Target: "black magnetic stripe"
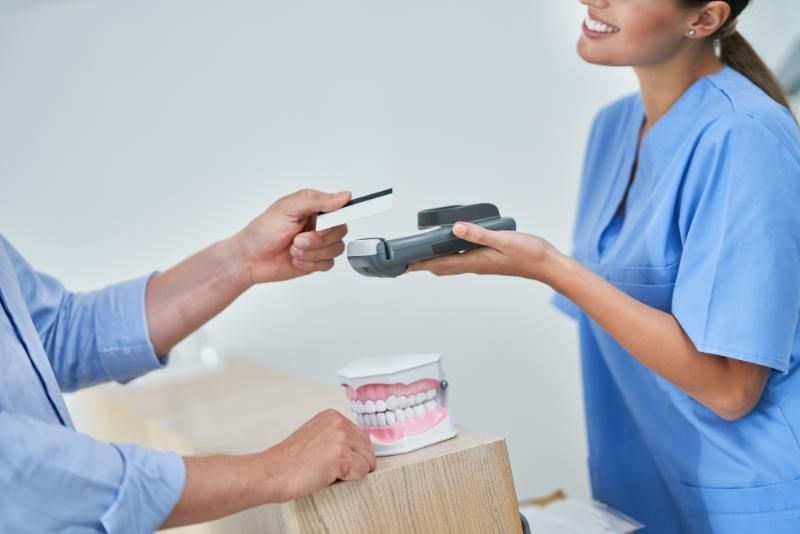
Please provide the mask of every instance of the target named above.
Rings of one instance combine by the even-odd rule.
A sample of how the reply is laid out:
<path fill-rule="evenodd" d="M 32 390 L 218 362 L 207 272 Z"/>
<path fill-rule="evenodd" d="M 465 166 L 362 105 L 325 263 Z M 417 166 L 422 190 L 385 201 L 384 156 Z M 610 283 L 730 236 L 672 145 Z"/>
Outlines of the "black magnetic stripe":
<path fill-rule="evenodd" d="M 378 198 L 382 197 L 387 196 L 393 193 L 393 188 L 392 188 L 374 193 L 353 199 L 339 209 L 348 207 L 372 200 Z"/>

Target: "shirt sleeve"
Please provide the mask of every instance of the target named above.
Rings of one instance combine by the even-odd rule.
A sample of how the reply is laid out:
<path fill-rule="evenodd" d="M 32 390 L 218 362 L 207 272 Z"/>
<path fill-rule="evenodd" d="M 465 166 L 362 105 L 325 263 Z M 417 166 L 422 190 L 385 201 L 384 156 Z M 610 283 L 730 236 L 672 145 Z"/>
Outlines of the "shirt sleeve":
<path fill-rule="evenodd" d="M 672 312 L 699 351 L 758 364 L 783 372 L 788 371 L 800 314 L 800 163 L 797 147 L 781 142 L 759 119 L 747 115 L 735 114 L 710 129 L 699 142 L 695 158 L 688 172 L 678 218 L 683 242 L 683 251 L 673 295 Z"/>
<path fill-rule="evenodd" d="M 68 291 L 53 277 L 35 271 L 15 249 L 0 236 L 0 240 L 12 261 L 23 297 L 62 391 L 71 391 L 110 380 L 125 383 L 149 371 L 163 367 L 167 362 L 167 358 L 157 358 L 150 340 L 145 315 L 145 292 L 149 276 L 113 285 L 100 290 L 86 293 L 73 293 Z"/>
<path fill-rule="evenodd" d="M 106 444 L 58 425 L 47 424 L 27 417 L 0 411 L 0 532 L 104 532 L 111 533 L 152 532 L 161 526 L 181 497 L 185 481 L 185 463 L 177 453 L 160 452 L 131 445 Z"/>

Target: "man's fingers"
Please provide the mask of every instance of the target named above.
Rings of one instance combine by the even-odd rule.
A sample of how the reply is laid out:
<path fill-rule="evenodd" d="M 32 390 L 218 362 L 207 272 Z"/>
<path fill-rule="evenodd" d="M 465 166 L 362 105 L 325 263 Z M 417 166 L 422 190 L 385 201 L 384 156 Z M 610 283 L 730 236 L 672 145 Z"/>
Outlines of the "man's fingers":
<path fill-rule="evenodd" d="M 330 271 L 334 266 L 334 260 L 316 261 L 306 261 L 296 258 L 292 258 L 292 264 L 297 268 L 308 273 Z"/>
<path fill-rule="evenodd" d="M 293 245 L 297 248 L 303 250 L 311 250 L 323 248 L 340 241 L 347 235 L 348 229 L 346 225 L 341 225 L 322 231 L 311 231 L 298 234 L 293 241 Z"/>
<path fill-rule="evenodd" d="M 351 193 L 346 191 L 334 194 L 322 192 L 311 189 L 304 189 L 280 199 L 280 206 L 286 214 L 296 217 L 306 217 L 315 215 L 321 212 L 328 212 L 333 211 L 341 207 L 351 199 Z"/>
<path fill-rule="evenodd" d="M 363 457 L 369 466 L 370 471 L 376 468 L 376 458 L 369 438 L 365 431 L 354 424 L 353 435 L 350 444 L 354 451 Z"/>
<path fill-rule="evenodd" d="M 360 480 L 370 472 L 370 467 L 366 459 L 356 452 L 352 451 L 343 469 L 343 476 L 340 477 L 341 480 L 346 481 Z"/>
<path fill-rule="evenodd" d="M 333 244 L 326 247 L 314 250 L 303 250 L 293 246 L 290 249 L 290 253 L 293 258 L 314 262 L 323 261 L 333 259 L 341 255 L 345 251 L 345 246 L 342 241 L 338 241 Z"/>

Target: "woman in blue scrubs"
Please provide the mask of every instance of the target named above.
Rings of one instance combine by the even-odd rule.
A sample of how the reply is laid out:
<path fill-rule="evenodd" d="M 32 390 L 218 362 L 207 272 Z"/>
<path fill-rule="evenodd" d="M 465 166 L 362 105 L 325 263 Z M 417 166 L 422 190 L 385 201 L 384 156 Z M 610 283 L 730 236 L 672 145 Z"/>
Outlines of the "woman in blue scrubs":
<path fill-rule="evenodd" d="M 542 238 L 517 232 L 491 232 L 473 225 L 458 223 L 455 234 L 487 248 L 417 264 L 412 268 L 442 275 L 469 273 L 520 276 L 546 283 L 558 291 L 558 305 L 578 320 L 590 451 L 590 473 L 594 497 L 647 524 L 649 532 L 800 533 L 800 334 L 800 133 L 780 88 L 764 64 L 735 28 L 748 0 L 580 0 L 589 8 L 578 50 L 589 63 L 634 66 L 642 91 L 603 108 L 594 122 L 587 151 L 574 238 L 574 257 L 564 256 Z"/>

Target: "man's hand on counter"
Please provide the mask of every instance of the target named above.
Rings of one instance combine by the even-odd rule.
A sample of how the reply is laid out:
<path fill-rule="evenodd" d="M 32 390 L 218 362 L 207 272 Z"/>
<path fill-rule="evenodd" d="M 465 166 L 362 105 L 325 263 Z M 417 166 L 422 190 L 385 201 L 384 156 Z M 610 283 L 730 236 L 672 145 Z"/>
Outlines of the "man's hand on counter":
<path fill-rule="evenodd" d="M 367 435 L 341 414 L 332 409 L 318 414 L 278 445 L 259 453 L 241 456 L 185 457 L 186 483 L 180 500 L 162 527 L 168 528 L 214 520 L 263 504 L 289 501 L 318 491 L 338 480 L 356 480 L 362 478 L 375 468 L 376 461 Z"/>

